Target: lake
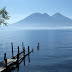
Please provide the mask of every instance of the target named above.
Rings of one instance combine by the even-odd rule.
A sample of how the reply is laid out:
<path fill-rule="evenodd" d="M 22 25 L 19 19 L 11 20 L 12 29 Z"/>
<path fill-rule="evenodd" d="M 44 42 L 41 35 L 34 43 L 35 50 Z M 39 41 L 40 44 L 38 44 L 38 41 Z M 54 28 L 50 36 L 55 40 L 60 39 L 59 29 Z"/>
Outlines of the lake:
<path fill-rule="evenodd" d="M 0 31 L 0 61 L 2 61 L 4 57 L 4 53 L 6 52 L 7 54 L 7 58 L 10 58 L 12 56 L 11 51 L 11 42 L 13 42 L 14 48 L 14 55 L 16 55 L 17 51 L 17 47 L 20 46 L 20 51 L 22 51 L 22 42 L 24 42 L 24 45 L 26 49 L 26 53 L 27 51 L 27 47 L 30 46 L 30 51 L 33 47 L 34 51 L 34 52 L 30 54 L 30 63 L 28 63 L 28 57 L 26 57 L 26 64 L 24 67 L 24 63 L 23 61 L 20 65 L 19 71 L 18 72 L 72 72 L 72 30 L 70 29 L 60 29 L 62 30 L 56 29 L 58 30 L 54 29 L 56 30 L 25 30 L 9 31 Z M 38 52 L 37 47 L 38 42 L 40 43 L 40 48 Z M 13 71 L 11 72 L 17 72 L 17 69 Z"/>

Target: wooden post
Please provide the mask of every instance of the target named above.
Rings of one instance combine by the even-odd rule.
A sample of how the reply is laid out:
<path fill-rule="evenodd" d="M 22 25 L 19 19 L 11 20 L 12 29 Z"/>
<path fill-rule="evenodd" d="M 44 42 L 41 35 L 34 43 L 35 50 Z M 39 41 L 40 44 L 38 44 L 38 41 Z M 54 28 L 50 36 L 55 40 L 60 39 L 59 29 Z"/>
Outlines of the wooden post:
<path fill-rule="evenodd" d="M 38 45 L 39 47 L 39 42 Z"/>
<path fill-rule="evenodd" d="M 29 52 L 29 45 L 28 47 L 28 54 Z"/>
<path fill-rule="evenodd" d="M 23 47 L 24 57 L 24 66 L 25 64 L 25 47 Z"/>
<path fill-rule="evenodd" d="M 4 58 L 6 70 L 6 72 L 8 71 L 7 64 L 6 53 L 4 53 Z"/>
<path fill-rule="evenodd" d="M 29 45 L 28 47 L 28 59 L 30 63 L 30 61 L 29 50 Z"/>
<path fill-rule="evenodd" d="M 23 50 L 25 56 L 25 47 L 23 47 Z"/>
<path fill-rule="evenodd" d="M 4 62 L 6 58 L 6 53 L 4 53 Z"/>
<path fill-rule="evenodd" d="M 38 50 L 38 45 L 37 48 Z"/>
<path fill-rule="evenodd" d="M 17 66 L 19 70 L 19 47 L 18 45 L 18 49 L 17 60 Z"/>
<path fill-rule="evenodd" d="M 13 43 L 11 43 L 12 49 L 12 58 L 13 56 Z"/>
<path fill-rule="evenodd" d="M 18 55 L 19 53 L 19 45 L 18 47 Z"/>
<path fill-rule="evenodd" d="M 28 53 L 28 60 L 30 63 L 30 55 Z"/>
<path fill-rule="evenodd" d="M 19 52 L 17 55 L 17 67 L 19 70 Z"/>
<path fill-rule="evenodd" d="M 8 70 L 7 65 L 7 59 L 5 59 L 5 60 L 6 72 Z"/>
<path fill-rule="evenodd" d="M 19 54 L 17 54 L 17 62 L 19 59 Z"/>
<path fill-rule="evenodd" d="M 37 50 L 39 50 L 39 46 L 37 46 Z"/>
<path fill-rule="evenodd" d="M 24 46 L 24 45 L 22 41 L 22 50 Z"/>
<path fill-rule="evenodd" d="M 39 50 L 39 44 L 38 42 L 37 50 Z"/>

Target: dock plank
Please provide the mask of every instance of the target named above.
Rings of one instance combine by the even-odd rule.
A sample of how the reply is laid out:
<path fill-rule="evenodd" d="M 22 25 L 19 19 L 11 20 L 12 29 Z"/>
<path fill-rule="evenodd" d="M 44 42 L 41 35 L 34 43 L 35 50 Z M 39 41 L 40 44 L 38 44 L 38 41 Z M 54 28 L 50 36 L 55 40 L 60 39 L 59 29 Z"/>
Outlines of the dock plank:
<path fill-rule="evenodd" d="M 6 69 L 5 65 L 5 61 L 1 62 L 0 63 L 0 72 L 4 71 Z M 7 66 L 8 66 L 16 62 L 18 60 L 16 59 L 7 59 Z"/>
<path fill-rule="evenodd" d="M 0 67 L 0 72 L 4 71 L 6 68 L 7 67 Z"/>
<path fill-rule="evenodd" d="M 17 59 L 7 59 L 7 66 L 17 61 Z"/>

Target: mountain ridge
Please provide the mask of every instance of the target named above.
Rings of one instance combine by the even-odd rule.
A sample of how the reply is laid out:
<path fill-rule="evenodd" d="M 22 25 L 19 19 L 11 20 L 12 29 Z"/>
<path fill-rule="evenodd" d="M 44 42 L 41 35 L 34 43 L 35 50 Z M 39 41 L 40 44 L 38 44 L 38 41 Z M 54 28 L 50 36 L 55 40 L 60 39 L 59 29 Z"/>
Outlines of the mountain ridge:
<path fill-rule="evenodd" d="M 13 25 L 17 25 L 21 26 L 19 25 L 28 26 L 72 26 L 72 20 L 69 18 L 65 16 L 60 13 L 55 13 L 55 14 L 51 16 L 46 13 L 43 13 L 43 14 L 36 12 L 38 13 L 33 13 L 24 19 L 21 20 L 13 24 Z"/>

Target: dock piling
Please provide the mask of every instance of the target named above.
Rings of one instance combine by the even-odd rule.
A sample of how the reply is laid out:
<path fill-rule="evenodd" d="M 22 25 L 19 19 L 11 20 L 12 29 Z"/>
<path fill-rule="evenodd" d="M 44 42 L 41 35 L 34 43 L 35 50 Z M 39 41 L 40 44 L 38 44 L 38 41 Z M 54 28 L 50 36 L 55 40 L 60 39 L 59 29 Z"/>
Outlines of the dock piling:
<path fill-rule="evenodd" d="M 29 52 L 29 45 L 28 47 L 28 54 Z"/>
<path fill-rule="evenodd" d="M 7 72 L 7 59 L 5 59 L 5 64 L 6 70 Z"/>
<path fill-rule="evenodd" d="M 28 60 L 30 63 L 30 55 L 28 53 Z"/>
<path fill-rule="evenodd" d="M 38 45 L 39 47 L 39 42 Z"/>
<path fill-rule="evenodd" d="M 19 45 L 18 47 L 18 55 L 19 53 Z"/>
<path fill-rule="evenodd" d="M 39 47 L 37 45 L 37 49 L 39 52 Z"/>
<path fill-rule="evenodd" d="M 38 42 L 37 50 L 39 51 L 39 44 Z"/>
<path fill-rule="evenodd" d="M 13 56 L 13 43 L 11 43 L 12 49 L 12 58 Z"/>
<path fill-rule="evenodd" d="M 25 64 L 25 47 L 23 47 L 24 57 L 24 66 Z"/>
<path fill-rule="evenodd" d="M 17 55 L 17 67 L 19 70 L 19 52 Z"/>
<path fill-rule="evenodd" d="M 30 61 L 29 50 L 29 45 L 28 47 L 28 59 L 30 63 Z"/>
<path fill-rule="evenodd" d="M 6 58 L 6 53 L 4 53 L 4 62 Z"/>
<path fill-rule="evenodd" d="M 23 41 L 22 44 L 22 50 L 24 46 L 24 45 Z"/>

